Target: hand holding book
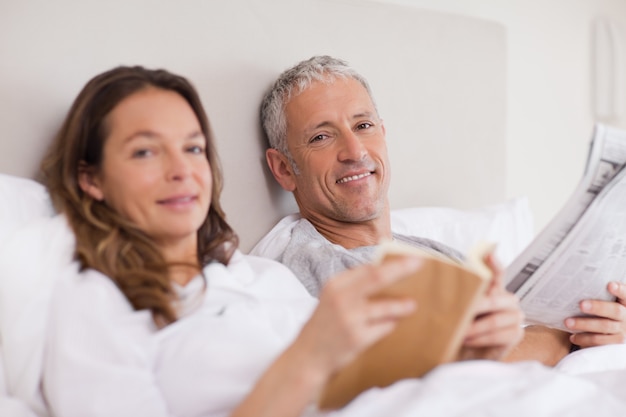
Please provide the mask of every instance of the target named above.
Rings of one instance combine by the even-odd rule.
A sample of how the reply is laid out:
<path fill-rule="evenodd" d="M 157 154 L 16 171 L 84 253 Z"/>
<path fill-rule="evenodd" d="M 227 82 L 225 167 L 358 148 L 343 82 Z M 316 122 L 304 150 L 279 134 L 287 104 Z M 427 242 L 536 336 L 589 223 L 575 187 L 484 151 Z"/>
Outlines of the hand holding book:
<path fill-rule="evenodd" d="M 337 372 L 328 382 L 319 401 L 320 409 L 330 409 L 342 407 L 363 391 L 372 387 L 384 387 L 404 378 L 420 377 L 438 365 L 459 359 L 462 345 L 466 346 L 463 357 L 487 357 L 500 356 L 521 338 L 521 315 L 515 298 L 505 292 L 499 279 L 494 280 L 494 273 L 501 275 L 489 257 L 485 265 L 483 254 L 469 254 L 467 263 L 462 265 L 443 257 L 424 252 L 412 247 L 395 243 L 381 245 L 381 260 L 383 264 L 400 256 L 416 256 L 422 259 L 422 267 L 414 273 L 386 287 L 374 295 L 373 299 L 385 299 L 401 297 L 412 297 L 418 304 L 417 311 L 400 320 L 393 331 L 373 344 Z M 470 327 L 469 339 L 464 340 Z M 481 316 L 474 320 L 477 313 Z M 515 337 L 511 338 L 511 330 Z"/>
<path fill-rule="evenodd" d="M 493 277 L 486 291 L 485 296 L 480 298 L 477 303 L 474 322 L 470 326 L 465 336 L 465 340 L 459 355 L 459 360 L 474 359 L 488 359 L 499 360 L 508 354 L 515 345 L 510 341 L 520 340 L 523 333 L 520 329 L 520 324 L 523 320 L 523 314 L 519 307 L 519 302 L 513 294 L 505 290 L 503 284 L 503 270 L 495 260 L 492 253 L 488 253 L 484 256 L 483 261 L 493 273 Z"/>

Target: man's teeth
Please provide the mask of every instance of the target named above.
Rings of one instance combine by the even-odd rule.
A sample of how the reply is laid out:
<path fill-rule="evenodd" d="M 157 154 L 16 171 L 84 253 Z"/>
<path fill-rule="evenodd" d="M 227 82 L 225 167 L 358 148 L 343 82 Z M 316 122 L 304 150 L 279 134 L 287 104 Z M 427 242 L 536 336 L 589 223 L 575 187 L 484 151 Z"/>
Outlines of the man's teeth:
<path fill-rule="evenodd" d="M 345 177 L 337 181 L 338 184 L 345 183 L 356 180 L 372 175 L 372 173 L 371 172 L 367 172 L 362 174 Z"/>

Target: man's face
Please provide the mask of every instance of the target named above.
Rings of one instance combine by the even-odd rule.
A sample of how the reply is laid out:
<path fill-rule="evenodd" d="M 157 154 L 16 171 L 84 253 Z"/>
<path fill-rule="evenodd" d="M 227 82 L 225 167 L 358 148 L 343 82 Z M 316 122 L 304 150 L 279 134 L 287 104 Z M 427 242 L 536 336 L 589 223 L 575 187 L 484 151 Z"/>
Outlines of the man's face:
<path fill-rule="evenodd" d="M 329 219 L 346 222 L 360 222 L 374 219 L 380 216 L 386 206 L 389 181 L 389 165 L 383 124 L 366 89 L 356 80 L 339 78 L 329 83 L 315 82 L 307 89 L 292 99 L 286 106 L 288 147 L 299 172 L 293 176 L 293 191 L 303 217 L 310 219 Z"/>

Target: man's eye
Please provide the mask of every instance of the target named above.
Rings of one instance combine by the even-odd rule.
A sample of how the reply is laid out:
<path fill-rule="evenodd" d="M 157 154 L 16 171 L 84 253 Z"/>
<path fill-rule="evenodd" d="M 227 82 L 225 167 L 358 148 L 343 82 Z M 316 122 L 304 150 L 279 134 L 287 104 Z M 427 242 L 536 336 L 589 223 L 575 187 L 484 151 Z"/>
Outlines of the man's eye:
<path fill-rule="evenodd" d="M 368 122 L 364 122 L 357 125 L 357 129 L 361 130 L 362 129 L 367 129 L 373 126 L 373 124 Z"/>
<path fill-rule="evenodd" d="M 326 138 L 326 135 L 324 135 L 320 134 L 315 136 L 310 139 L 310 143 L 318 142 Z"/>

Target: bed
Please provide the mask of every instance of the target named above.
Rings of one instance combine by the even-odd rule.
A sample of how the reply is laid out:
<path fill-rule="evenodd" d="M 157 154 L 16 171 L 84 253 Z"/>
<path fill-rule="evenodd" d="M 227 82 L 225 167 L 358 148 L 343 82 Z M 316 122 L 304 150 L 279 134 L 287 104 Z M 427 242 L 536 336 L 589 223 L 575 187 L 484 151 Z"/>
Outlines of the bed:
<path fill-rule="evenodd" d="M 373 2 L 352 0 L 239 0 L 227 2 L 188 0 L 183 4 L 164 0 L 114 0 L 101 4 L 76 0 L 16 2 L 0 6 L 0 76 L 0 322 L 0 367 L 0 415 L 21 416 L 48 415 L 38 390 L 48 284 L 42 270 L 56 267 L 72 257 L 66 246 L 53 246 L 58 226 L 45 191 L 36 181 L 39 161 L 75 95 L 91 76 L 119 64 L 134 64 L 164 68 L 186 75 L 198 88 L 212 123 L 226 179 L 223 200 L 228 219 L 239 235 L 243 252 L 269 244 L 261 238 L 268 232 L 279 240 L 288 234 L 296 207 L 292 197 L 278 188 L 265 165 L 263 151 L 266 145 L 258 119 L 260 97 L 281 70 L 315 54 L 330 54 L 347 60 L 369 79 L 386 126 L 393 177 L 390 195 L 395 230 L 437 239 L 463 251 L 480 238 L 497 241 L 500 260 L 507 264 L 533 236 L 532 218 L 525 198 L 505 198 L 506 32 L 499 24 L 483 20 Z M 592 403 L 596 415 L 612 415 L 626 404 L 626 367 L 626 350 L 623 346 L 578 352 L 555 371 L 530 363 L 507 365 L 480 362 L 444 366 L 421 381 L 394 386 L 393 395 L 374 391 L 366 395 L 390 396 L 385 409 L 362 409 L 357 401 L 345 415 L 526 415 L 540 401 L 546 405 L 542 415 L 590 412 Z M 563 401 L 563 395 L 579 392 L 575 400 Z"/>

